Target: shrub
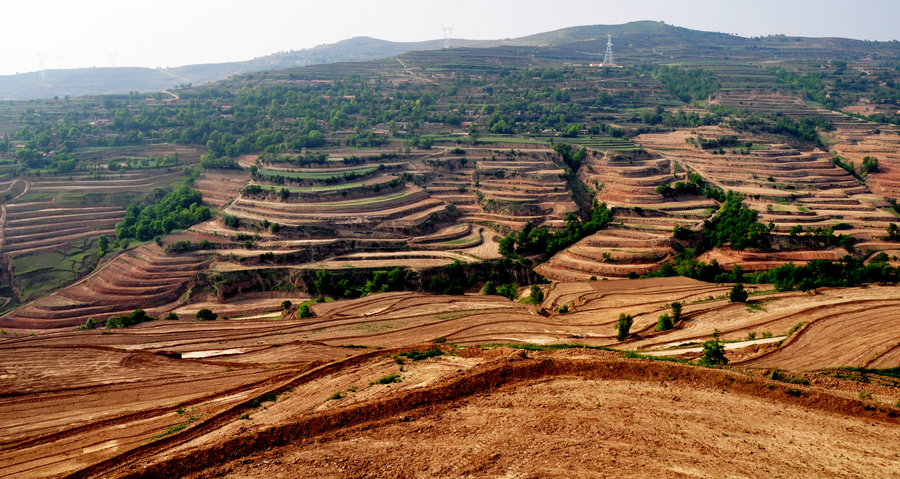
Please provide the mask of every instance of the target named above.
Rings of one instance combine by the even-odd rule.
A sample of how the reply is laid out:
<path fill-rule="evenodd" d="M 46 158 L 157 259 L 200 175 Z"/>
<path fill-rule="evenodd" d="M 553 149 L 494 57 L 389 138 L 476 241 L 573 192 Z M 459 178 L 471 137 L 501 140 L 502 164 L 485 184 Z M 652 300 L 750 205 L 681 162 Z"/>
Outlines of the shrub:
<path fill-rule="evenodd" d="M 282 302 L 282 306 L 281 304 L 283 310 L 288 310 L 292 307 L 292 303 L 290 300 L 286 300 Z"/>
<path fill-rule="evenodd" d="M 211 321 L 217 319 L 218 315 L 207 308 L 202 308 L 195 315 L 195 319 L 203 321 Z"/>
<path fill-rule="evenodd" d="M 748 293 L 744 289 L 742 283 L 736 283 L 733 287 L 729 294 L 729 298 L 730 302 L 734 303 L 739 302 L 745 302 L 748 297 Z"/>
<path fill-rule="evenodd" d="M 500 287 L 497 290 L 497 294 L 505 297 L 509 299 L 514 301 L 518 295 L 518 285 L 511 283 L 500 285 Z"/>
<path fill-rule="evenodd" d="M 308 304 L 303 304 L 299 307 L 298 314 L 298 318 L 308 318 L 313 316 L 313 315 Z"/>
<path fill-rule="evenodd" d="M 169 312 L 165 318 L 167 320 L 177 320 L 179 319 L 177 315 L 173 312 Z"/>
<path fill-rule="evenodd" d="M 682 319 L 682 312 L 683 304 L 680 302 L 674 302 L 671 304 L 672 312 L 673 312 L 672 317 L 673 324 L 676 323 Z"/>
<path fill-rule="evenodd" d="M 78 328 L 82 330 L 95 329 L 96 327 L 95 323 L 93 319 L 93 318 L 88 318 L 85 323 L 81 326 Z"/>
<path fill-rule="evenodd" d="M 142 309 L 135 309 L 132 313 L 128 315 L 114 316 L 107 319 L 105 324 L 105 328 L 109 329 L 129 327 L 143 322 L 155 320 L 155 318 L 151 317 Z"/>
<path fill-rule="evenodd" d="M 718 329 L 716 329 L 713 334 L 713 339 L 703 343 L 703 351 L 700 359 L 700 363 L 708 366 L 725 365 L 729 362 L 726 356 L 725 358 L 725 349 L 724 344 L 719 340 L 720 333 Z"/>
<path fill-rule="evenodd" d="M 493 281 L 487 281 L 484 286 L 482 293 L 485 295 L 495 295 L 497 294 L 497 290 L 496 285 Z"/>
<path fill-rule="evenodd" d="M 530 294 L 529 299 L 535 304 L 539 304 L 543 301 L 544 297 L 543 291 L 541 289 L 538 285 L 532 285 L 530 289 Z"/>
<path fill-rule="evenodd" d="M 617 331 L 617 337 L 616 335 L 618 341 L 624 341 L 628 337 L 630 333 L 630 329 L 633 324 L 633 320 L 632 316 L 624 313 L 621 313 L 615 327 Z"/>
<path fill-rule="evenodd" d="M 558 313 L 563 314 L 565 314 L 569 312 L 569 308 L 568 304 L 565 304 L 558 308 Z"/>
<path fill-rule="evenodd" d="M 667 313 L 663 313 L 665 314 L 660 315 L 657 322 L 655 329 L 658 331 L 664 331 L 669 330 L 673 328 L 673 319 Z"/>

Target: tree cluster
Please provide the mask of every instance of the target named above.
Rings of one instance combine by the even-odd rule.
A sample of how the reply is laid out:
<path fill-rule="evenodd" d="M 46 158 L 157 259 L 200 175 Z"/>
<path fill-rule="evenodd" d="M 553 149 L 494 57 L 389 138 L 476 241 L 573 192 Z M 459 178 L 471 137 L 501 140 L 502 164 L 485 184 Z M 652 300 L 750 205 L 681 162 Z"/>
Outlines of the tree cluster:
<path fill-rule="evenodd" d="M 506 258 L 520 258 L 524 256 L 539 254 L 548 259 L 558 252 L 585 237 L 595 233 L 604 228 L 612 221 L 612 214 L 605 203 L 599 203 L 595 201 L 591 208 L 589 220 L 585 221 L 570 213 L 566 219 L 566 227 L 559 231 L 551 233 L 547 227 L 535 227 L 528 223 L 521 231 L 512 233 L 508 236 L 500 240 L 500 251 Z"/>
<path fill-rule="evenodd" d="M 660 65 L 655 70 L 654 75 L 658 80 L 664 84 L 680 99 L 686 103 L 705 100 L 718 90 L 720 85 L 711 71 L 697 68 L 693 69 L 686 69 L 671 67 Z"/>
<path fill-rule="evenodd" d="M 711 247 L 721 247 L 727 244 L 738 251 L 749 248 L 769 249 L 769 235 L 774 228 L 773 223 L 767 226 L 758 222 L 758 212 L 744 205 L 739 194 L 730 191 L 725 195 L 725 200 L 716 215 L 710 220 L 705 220 L 702 235 L 705 243 Z"/>
<path fill-rule="evenodd" d="M 125 218 L 116 224 L 117 239 L 136 238 L 140 240 L 147 240 L 159 235 L 167 234 L 176 229 L 182 229 L 207 220 L 211 218 L 211 213 L 208 207 L 201 205 L 202 194 L 183 185 L 178 189 L 162 197 L 155 203 L 146 206 L 139 203 L 132 203 L 126 209 Z"/>

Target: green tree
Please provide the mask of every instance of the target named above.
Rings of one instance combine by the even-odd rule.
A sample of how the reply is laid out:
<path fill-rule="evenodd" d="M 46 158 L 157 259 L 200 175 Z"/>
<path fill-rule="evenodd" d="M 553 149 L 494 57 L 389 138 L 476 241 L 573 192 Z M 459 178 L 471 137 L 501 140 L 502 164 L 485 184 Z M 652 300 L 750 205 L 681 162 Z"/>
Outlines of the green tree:
<path fill-rule="evenodd" d="M 325 296 L 330 291 L 331 287 L 331 278 L 328 270 L 321 269 L 316 271 L 316 278 L 313 285 L 315 290 L 319 296 Z"/>
<path fill-rule="evenodd" d="M 211 321 L 217 319 L 218 315 L 207 308 L 202 308 L 195 315 L 195 319 L 203 321 Z"/>
<path fill-rule="evenodd" d="M 676 323 L 682 319 L 682 312 L 683 304 L 680 302 L 674 302 L 671 304 L 672 312 L 673 310 L 672 319 L 673 323 Z"/>
<path fill-rule="evenodd" d="M 535 304 L 539 304 L 543 301 L 544 297 L 543 291 L 541 289 L 538 285 L 532 285 L 530 289 L 530 294 L 529 299 Z"/>
<path fill-rule="evenodd" d="M 302 318 L 300 319 L 306 318 L 314 316 L 310 310 L 310 309 L 309 305 L 304 303 L 299 307 L 298 314 L 298 318 Z"/>
<path fill-rule="evenodd" d="M 658 331 L 664 331 L 669 330 L 673 328 L 673 320 L 668 313 L 663 313 L 665 314 L 660 315 L 657 322 L 655 329 Z"/>
<path fill-rule="evenodd" d="M 729 298 L 730 302 L 734 303 L 739 302 L 745 302 L 748 297 L 748 293 L 744 289 L 742 283 L 735 283 L 729 294 Z"/>
<path fill-rule="evenodd" d="M 624 313 L 621 313 L 615 326 L 617 333 L 617 337 L 616 335 L 618 341 L 624 341 L 628 337 L 630 333 L 630 329 L 633 324 L 633 320 L 632 316 Z"/>
<path fill-rule="evenodd" d="M 108 250 L 109 246 L 109 240 L 107 236 L 101 234 L 98 241 L 99 255 L 102 256 L 106 254 Z"/>
<path fill-rule="evenodd" d="M 489 280 L 485 284 L 483 288 L 482 293 L 484 295 L 497 295 L 497 289 L 496 285 L 494 281 Z"/>
<path fill-rule="evenodd" d="M 877 158 L 872 156 L 865 156 L 863 159 L 862 164 L 859 171 L 863 174 L 868 174 L 879 170 L 879 163 Z"/>
<path fill-rule="evenodd" d="M 713 335 L 713 339 L 703 343 L 703 351 L 700 359 L 700 363 L 709 366 L 724 365 L 728 364 L 728 360 L 725 354 L 725 349 L 724 344 L 719 340 L 720 333 L 719 329 L 715 329 Z"/>
<path fill-rule="evenodd" d="M 512 283 L 504 284 L 497 288 L 497 295 L 503 296 L 512 301 L 515 301 L 518 296 L 518 285 Z"/>
<path fill-rule="evenodd" d="M 742 204 L 741 196 L 729 190 L 725 197 L 725 201 L 716 215 L 710 220 L 704 221 L 703 237 L 710 246 L 719 247 L 729 244 L 736 250 L 741 250 L 751 247 L 761 248 L 765 249 L 769 247 L 768 235 L 774 228 L 773 223 L 768 226 L 758 223 L 758 212 Z"/>

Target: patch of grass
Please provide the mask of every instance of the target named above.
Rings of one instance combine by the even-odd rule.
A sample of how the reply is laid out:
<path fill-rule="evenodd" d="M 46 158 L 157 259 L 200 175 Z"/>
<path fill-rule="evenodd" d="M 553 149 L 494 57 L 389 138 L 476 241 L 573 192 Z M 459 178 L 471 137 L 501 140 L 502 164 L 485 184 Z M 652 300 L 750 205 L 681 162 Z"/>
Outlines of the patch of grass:
<path fill-rule="evenodd" d="M 378 197 L 375 197 L 357 200 L 343 202 L 329 203 L 316 203 L 316 206 L 334 206 L 357 205 L 368 204 L 382 202 L 398 198 L 409 195 L 409 192 L 402 192 L 396 194 Z"/>
<path fill-rule="evenodd" d="M 250 416 L 248 412 L 242 413 L 239 417 L 240 420 L 249 420 L 250 418 Z"/>
<path fill-rule="evenodd" d="M 443 244 L 454 245 L 458 245 L 463 244 L 470 243 L 477 240 L 477 238 L 473 237 L 466 237 L 464 238 L 458 239 L 446 242 Z"/>
<path fill-rule="evenodd" d="M 281 187 L 266 185 L 259 185 L 262 190 L 273 191 L 277 192 L 284 188 L 291 192 L 298 193 L 332 191 L 354 188 L 363 186 L 363 183 L 345 183 L 341 184 L 319 186 L 301 187 Z"/>
<path fill-rule="evenodd" d="M 787 334 L 788 337 L 792 335 L 799 330 L 802 326 L 806 324 L 806 322 L 799 322 L 792 327 Z"/>
<path fill-rule="evenodd" d="M 786 394 L 793 396 L 798 397 L 802 395 L 802 391 L 798 389 L 794 388 L 788 388 L 785 390 Z"/>
<path fill-rule="evenodd" d="M 266 168 L 260 168 L 258 172 L 262 175 L 279 176 L 301 179 L 322 180 L 333 178 L 340 178 L 347 174 L 365 175 L 378 170 L 376 166 L 349 170 L 317 171 L 291 171 L 273 170 Z"/>
<path fill-rule="evenodd" d="M 760 303 L 754 302 L 750 302 L 746 304 L 748 312 L 752 312 L 751 313 L 760 311 L 767 312 L 767 309 Z"/>
<path fill-rule="evenodd" d="M 342 393 L 340 392 L 336 392 L 328 398 L 330 399 L 328 400 L 338 400 L 343 398 L 344 397 Z"/>
<path fill-rule="evenodd" d="M 791 384 L 809 385 L 810 383 L 808 379 L 801 377 L 794 376 L 780 369 L 776 368 L 770 373 L 770 378 L 774 380 Z"/>
<path fill-rule="evenodd" d="M 244 406 L 250 408 L 258 408 L 262 403 L 267 402 L 275 402 L 277 399 L 277 395 L 273 393 L 268 393 L 258 397 L 244 403 Z"/>
<path fill-rule="evenodd" d="M 402 381 L 401 377 L 396 374 L 391 374 L 380 378 L 372 383 L 370 384 L 385 384 L 398 383 Z"/>
<path fill-rule="evenodd" d="M 863 374 L 868 374 L 891 377 L 900 379 L 900 366 L 894 368 L 880 369 L 870 369 L 854 367 L 840 368 L 839 369 L 855 372 Z"/>
<path fill-rule="evenodd" d="M 192 422 L 197 418 L 191 415 L 186 422 L 182 423 L 172 426 L 165 431 L 157 435 L 151 437 L 148 441 L 153 441 L 161 438 L 178 432 L 185 429 Z"/>
<path fill-rule="evenodd" d="M 400 353 L 396 356 L 404 357 L 412 361 L 417 361 L 431 358 L 440 356 L 445 353 L 440 349 L 435 347 L 435 348 L 426 351 L 420 352 L 414 349 L 408 352 Z"/>
<path fill-rule="evenodd" d="M 696 364 L 691 361 L 684 359 L 666 356 L 653 356 L 649 355 L 641 354 L 635 351 L 625 351 L 623 355 L 624 358 L 635 359 L 645 359 L 657 361 L 671 362 L 675 362 L 685 364 Z"/>
<path fill-rule="evenodd" d="M 716 296 L 717 297 L 709 296 L 704 299 L 700 299 L 692 301 L 691 304 L 698 304 L 715 301 L 718 300 L 727 299 L 728 295 L 726 294 L 722 294 L 724 295 Z"/>
<path fill-rule="evenodd" d="M 859 393 L 859 398 L 862 399 L 872 399 L 873 396 L 871 392 L 861 391 Z"/>
<path fill-rule="evenodd" d="M 494 345 L 487 345 L 485 346 L 500 347 L 507 347 L 532 351 L 549 351 L 581 348 L 582 349 L 591 349 L 618 352 L 618 350 L 608 347 L 574 344 L 550 344 L 546 345 L 534 344 L 496 344 Z"/>

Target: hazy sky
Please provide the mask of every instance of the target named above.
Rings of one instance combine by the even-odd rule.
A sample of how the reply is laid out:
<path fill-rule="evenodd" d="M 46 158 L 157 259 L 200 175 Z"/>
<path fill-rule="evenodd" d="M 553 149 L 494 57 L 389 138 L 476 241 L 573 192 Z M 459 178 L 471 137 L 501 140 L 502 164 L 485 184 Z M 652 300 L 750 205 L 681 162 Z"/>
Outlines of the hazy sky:
<path fill-rule="evenodd" d="M 442 26 L 454 26 L 453 37 L 479 39 L 511 38 L 575 25 L 614 24 L 637 20 L 657 20 L 689 28 L 754 36 L 782 33 L 801 36 L 834 36 L 874 40 L 900 39 L 900 0 L 619 0 L 570 0 L 553 2 L 545 0 L 447 0 L 440 2 L 429 0 L 294 0 L 213 1 L 201 0 L 0 0 L 0 75 L 40 70 L 39 54 L 44 54 L 46 69 L 63 68 L 121 66 L 173 67 L 188 64 L 250 59 L 278 51 L 297 50 L 362 35 L 395 41 L 416 41 L 443 37 Z"/>

